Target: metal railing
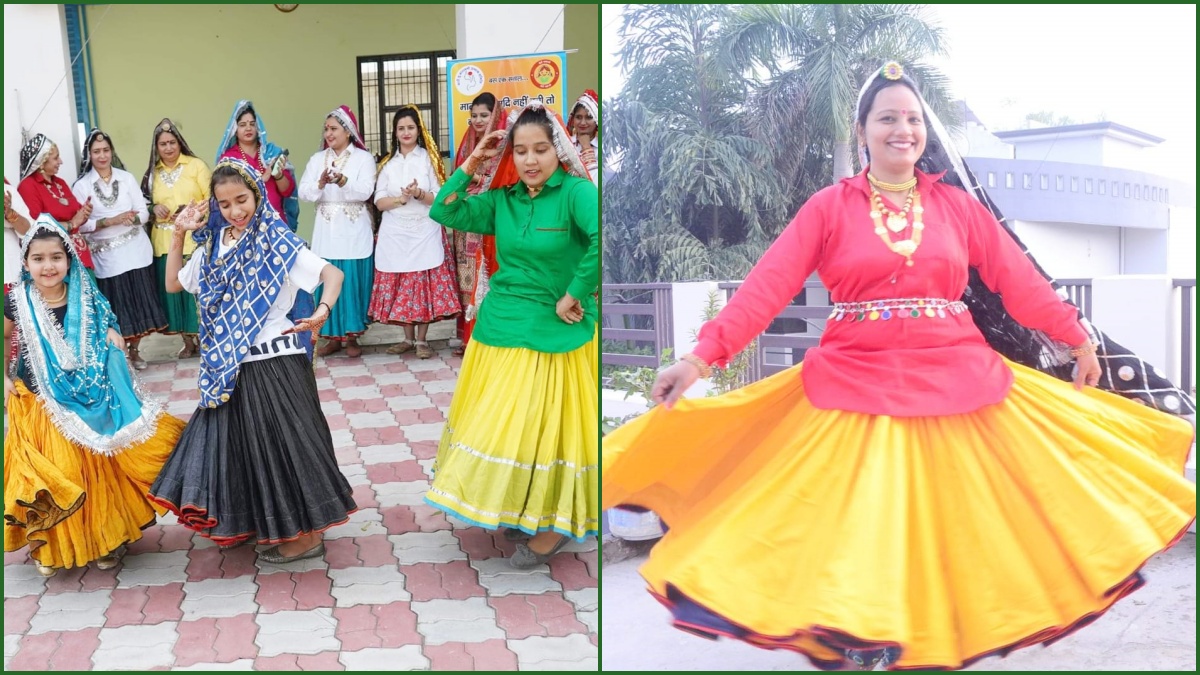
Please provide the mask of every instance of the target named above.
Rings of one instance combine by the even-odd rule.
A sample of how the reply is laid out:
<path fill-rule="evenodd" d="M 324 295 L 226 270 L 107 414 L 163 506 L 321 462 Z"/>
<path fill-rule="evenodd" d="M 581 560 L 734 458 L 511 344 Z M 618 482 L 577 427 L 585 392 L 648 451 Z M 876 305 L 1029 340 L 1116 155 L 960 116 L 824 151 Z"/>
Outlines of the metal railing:
<path fill-rule="evenodd" d="M 1085 317 L 1091 322 L 1092 316 L 1092 280 L 1081 278 L 1066 278 L 1055 280 L 1067 294 L 1068 298 L 1074 305 L 1082 310 Z"/>
<path fill-rule="evenodd" d="M 602 364 L 609 365 L 657 368 L 660 364 L 660 356 L 664 349 L 673 347 L 672 302 L 672 285 L 668 283 L 649 284 L 603 284 L 602 289 L 602 321 L 601 336 L 603 340 L 612 340 L 653 345 L 653 354 L 646 355 L 612 352 L 602 352 Z M 649 317 L 641 321 L 637 317 Z"/>
<path fill-rule="evenodd" d="M 1181 326 L 1180 359 L 1180 388 L 1185 392 L 1192 393 L 1194 385 L 1192 374 L 1193 360 L 1195 356 L 1195 330 L 1193 308 L 1195 301 L 1196 278 L 1188 279 L 1177 278 L 1173 280 L 1174 287 L 1180 290 L 1178 294 L 1180 305 Z"/>
<path fill-rule="evenodd" d="M 821 281 L 811 280 L 805 283 L 803 291 L 775 319 L 797 319 L 803 321 L 803 334 L 774 332 L 770 326 L 757 340 L 757 351 L 743 380 L 748 383 L 776 374 L 801 362 L 806 351 L 818 345 L 831 309 L 826 300 L 817 300 L 811 291 L 824 291 Z M 725 292 L 727 303 L 743 281 L 718 283 L 718 287 Z M 768 356 L 774 356 L 785 363 L 771 363 Z M 827 298 L 826 294 L 820 293 L 821 298 Z"/>

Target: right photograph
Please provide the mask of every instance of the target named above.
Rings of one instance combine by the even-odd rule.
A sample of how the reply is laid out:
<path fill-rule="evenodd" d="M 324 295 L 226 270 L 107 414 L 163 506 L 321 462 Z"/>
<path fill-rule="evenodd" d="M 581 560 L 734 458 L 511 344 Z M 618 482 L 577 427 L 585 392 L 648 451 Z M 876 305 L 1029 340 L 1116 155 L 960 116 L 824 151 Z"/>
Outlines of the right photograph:
<path fill-rule="evenodd" d="M 1195 6 L 1103 6 L 1084 15 L 1068 7 L 865 5 L 604 5 L 601 9 L 604 130 L 601 367 L 603 555 L 601 668 L 605 671 L 718 670 L 1195 670 L 1195 412 Z"/>

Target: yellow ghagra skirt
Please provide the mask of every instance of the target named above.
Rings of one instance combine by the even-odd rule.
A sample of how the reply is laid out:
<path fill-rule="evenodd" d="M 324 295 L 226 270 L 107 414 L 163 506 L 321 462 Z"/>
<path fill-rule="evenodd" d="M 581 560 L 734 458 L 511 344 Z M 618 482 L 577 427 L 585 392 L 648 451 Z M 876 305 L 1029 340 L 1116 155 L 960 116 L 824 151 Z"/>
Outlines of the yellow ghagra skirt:
<path fill-rule="evenodd" d="M 100 455 L 67 440 L 54 425 L 39 399 L 22 382 L 15 382 L 16 391 L 7 402 L 9 427 L 4 443 L 4 544 L 6 553 L 30 546 L 30 556 L 41 565 L 57 568 L 81 567 L 141 538 L 141 530 L 154 523 L 156 510 L 147 499 L 148 490 L 173 448 L 185 424 L 165 412 L 159 417 L 154 436 L 113 456 Z"/>
<path fill-rule="evenodd" d="M 546 353 L 520 348 L 498 348 L 473 340 L 468 345 L 434 466 L 434 479 L 424 501 L 454 517 L 487 529 L 512 528 L 531 533 L 551 530 L 578 540 L 599 534 L 597 341 L 595 337 L 589 344 L 567 353 Z"/>
<path fill-rule="evenodd" d="M 888 669 L 957 669 L 986 656 L 1059 638 L 1089 622 L 1143 583 L 1137 572 L 1147 559 L 1180 539 L 1196 515 L 1196 487 L 1181 475 L 1194 435 L 1190 423 L 1091 387 L 1077 393 L 1072 385 L 1010 362 L 1016 380 L 1005 401 L 971 413 L 944 417 L 900 418 L 814 408 L 806 398 L 799 366 L 724 396 L 680 402 L 673 410 L 655 409 L 604 438 L 602 484 L 604 508 L 633 503 L 656 511 L 671 528 L 641 570 L 651 593 L 672 610 L 675 626 L 710 637 L 731 636 L 762 647 L 798 650 L 823 669 L 845 666 L 844 650 L 899 647 L 899 658 Z"/>

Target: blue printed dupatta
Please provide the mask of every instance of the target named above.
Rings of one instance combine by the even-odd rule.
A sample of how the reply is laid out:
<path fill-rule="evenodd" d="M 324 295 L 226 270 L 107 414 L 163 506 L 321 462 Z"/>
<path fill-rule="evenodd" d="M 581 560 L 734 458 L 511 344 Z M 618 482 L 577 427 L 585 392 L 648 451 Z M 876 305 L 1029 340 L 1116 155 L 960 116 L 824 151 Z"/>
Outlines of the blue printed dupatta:
<path fill-rule="evenodd" d="M 223 257 L 218 251 L 222 231 L 228 224 L 220 212 L 215 196 L 210 201 L 210 216 L 206 226 L 194 232 L 193 237 L 203 252 L 199 269 L 199 291 L 196 295 L 199 311 L 200 342 L 202 351 L 199 377 L 200 407 L 214 408 L 230 399 L 242 361 L 247 355 L 284 283 L 300 249 L 306 247 L 305 242 L 290 229 L 266 198 L 265 187 L 254 169 L 240 159 L 224 158 L 213 168 L 233 167 L 255 194 L 256 210 L 243 235 Z"/>
<path fill-rule="evenodd" d="M 237 131 L 237 120 L 247 112 L 251 112 L 255 118 L 262 163 L 265 167 L 282 155 L 284 159 L 284 169 L 291 173 L 291 181 L 296 187 L 291 195 L 282 199 L 283 212 L 282 216 L 292 232 L 297 232 L 300 207 L 298 196 L 298 186 L 295 169 L 287 155 L 287 150 L 279 147 L 268 140 L 264 121 L 258 111 L 250 100 L 239 100 L 235 105 L 223 136 L 219 144 L 214 164 L 219 163 L 226 152 L 238 146 Z M 302 290 L 297 292 L 295 302 L 287 317 L 293 321 L 311 316 L 315 309 L 314 299 L 311 293 Z M 314 355 L 314 340 L 312 335 L 308 332 L 298 335 L 311 361 Z"/>
<path fill-rule="evenodd" d="M 21 339 L 22 359 L 16 375 L 23 378 L 32 377 L 37 385 L 39 399 L 55 427 L 70 441 L 100 455 L 112 456 L 153 436 L 162 408 L 161 402 L 143 398 L 138 391 L 122 350 L 109 343 L 107 332 L 118 327 L 116 315 L 79 260 L 68 234 L 51 216 L 42 213 L 21 241 L 23 259 L 35 233 L 48 230 L 60 237 L 70 260 L 66 280 L 68 297 L 66 316 L 61 326 L 35 286 L 28 269 L 23 269 L 20 282 L 12 288 L 14 315 Z"/>

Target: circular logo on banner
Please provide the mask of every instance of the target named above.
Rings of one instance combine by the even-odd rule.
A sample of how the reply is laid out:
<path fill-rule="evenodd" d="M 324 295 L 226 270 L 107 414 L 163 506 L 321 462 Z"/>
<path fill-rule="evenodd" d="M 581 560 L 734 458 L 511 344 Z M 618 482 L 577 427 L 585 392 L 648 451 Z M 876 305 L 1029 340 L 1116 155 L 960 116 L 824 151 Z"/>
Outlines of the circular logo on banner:
<path fill-rule="evenodd" d="M 548 89 L 557 84 L 560 78 L 560 70 L 558 65 L 554 60 L 548 59 L 542 59 L 534 63 L 530 73 L 530 78 L 534 85 L 540 89 Z"/>
<path fill-rule="evenodd" d="M 455 86 L 459 93 L 465 96 L 473 96 L 482 90 L 485 82 L 485 78 L 481 69 L 473 65 L 467 65 L 458 71 L 454 80 Z"/>

